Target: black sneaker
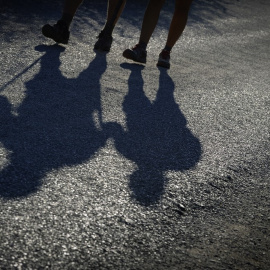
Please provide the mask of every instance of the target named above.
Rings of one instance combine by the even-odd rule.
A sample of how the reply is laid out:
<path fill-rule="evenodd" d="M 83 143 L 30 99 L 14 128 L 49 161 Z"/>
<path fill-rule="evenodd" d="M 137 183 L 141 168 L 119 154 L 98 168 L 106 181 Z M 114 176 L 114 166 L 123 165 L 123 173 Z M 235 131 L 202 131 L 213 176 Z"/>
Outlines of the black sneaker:
<path fill-rule="evenodd" d="M 161 50 L 163 51 L 159 54 L 159 58 L 158 61 L 157 66 L 163 67 L 169 69 L 170 67 L 170 51 L 165 50 Z"/>
<path fill-rule="evenodd" d="M 42 34 L 46 37 L 53 39 L 55 42 L 64 44 L 68 44 L 69 36 L 70 34 L 67 23 L 65 21 L 61 20 L 59 20 L 56 24 L 52 26 L 48 24 L 44 25 L 42 28 Z"/>
<path fill-rule="evenodd" d="M 107 33 L 106 33 L 103 29 L 97 37 L 98 40 L 97 41 L 94 46 L 95 51 L 96 50 L 107 51 L 109 52 L 112 44 L 113 39 L 111 35 Z"/>
<path fill-rule="evenodd" d="M 140 44 L 136 44 L 132 49 L 127 49 L 123 52 L 123 56 L 128 59 L 132 60 L 136 62 L 142 63 L 146 63 L 147 52 Z"/>

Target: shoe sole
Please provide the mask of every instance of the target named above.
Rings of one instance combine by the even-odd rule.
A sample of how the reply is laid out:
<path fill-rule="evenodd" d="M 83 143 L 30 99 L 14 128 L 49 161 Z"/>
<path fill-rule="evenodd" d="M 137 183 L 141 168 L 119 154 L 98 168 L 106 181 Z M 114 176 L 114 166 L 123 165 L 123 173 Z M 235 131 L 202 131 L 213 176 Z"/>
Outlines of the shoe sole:
<path fill-rule="evenodd" d="M 123 53 L 123 57 L 125 57 L 127 59 L 132 60 L 136 62 L 145 64 L 146 63 L 146 59 L 143 60 L 139 60 L 133 52 L 134 51 L 132 51 L 129 49 L 125 50 Z"/>

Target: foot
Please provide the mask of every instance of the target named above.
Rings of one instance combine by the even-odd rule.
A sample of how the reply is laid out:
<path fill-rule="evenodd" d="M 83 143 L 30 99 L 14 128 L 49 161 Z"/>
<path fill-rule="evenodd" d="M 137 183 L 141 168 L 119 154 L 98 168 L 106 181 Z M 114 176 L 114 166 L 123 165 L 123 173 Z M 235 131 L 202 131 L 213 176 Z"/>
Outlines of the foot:
<path fill-rule="evenodd" d="M 52 26 L 48 24 L 44 25 L 42 28 L 42 34 L 46 37 L 53 39 L 55 42 L 64 44 L 68 44 L 69 37 L 70 33 L 68 27 L 68 26 L 65 21 L 61 20 L 59 20 L 56 24 Z"/>
<path fill-rule="evenodd" d="M 161 50 L 163 51 L 159 54 L 159 58 L 158 61 L 157 66 L 162 67 L 169 69 L 170 67 L 170 51 L 165 50 Z"/>
<path fill-rule="evenodd" d="M 94 46 L 94 49 L 97 50 L 105 51 L 109 52 L 112 44 L 113 39 L 111 35 L 107 33 L 103 30 L 102 30 L 98 36 L 98 39 Z"/>
<path fill-rule="evenodd" d="M 128 59 L 132 60 L 136 62 L 142 63 L 146 63 L 147 51 L 143 48 L 142 48 L 140 44 L 135 45 L 132 49 L 127 49 L 123 52 L 123 56 Z"/>

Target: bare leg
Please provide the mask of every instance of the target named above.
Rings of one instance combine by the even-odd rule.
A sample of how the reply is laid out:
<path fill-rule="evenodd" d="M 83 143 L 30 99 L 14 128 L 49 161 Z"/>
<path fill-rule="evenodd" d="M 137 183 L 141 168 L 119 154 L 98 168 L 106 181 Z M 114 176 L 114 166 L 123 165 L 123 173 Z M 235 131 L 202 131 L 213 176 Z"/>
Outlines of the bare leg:
<path fill-rule="evenodd" d="M 63 13 L 66 13 L 74 16 L 77 10 L 77 9 L 79 6 L 83 1 L 84 0 L 65 0 L 64 4 Z"/>
<path fill-rule="evenodd" d="M 84 1 L 82 0 L 65 0 L 61 19 L 57 21 L 56 25 L 51 26 L 50 24 L 47 24 L 42 27 L 42 32 L 44 36 L 50 38 L 55 41 L 55 42 L 64 44 L 68 44 L 70 33 L 69 28 L 75 14 L 79 5 Z"/>
<path fill-rule="evenodd" d="M 112 37 L 112 33 L 117 22 L 121 14 L 126 3 L 126 0 L 108 0 L 107 18 L 106 23 L 103 29 L 100 33 L 98 37 L 98 39 L 94 46 L 94 49 L 99 50 L 106 51 L 110 51 L 111 46 L 113 39 Z"/>
<path fill-rule="evenodd" d="M 139 42 L 136 46 L 131 49 L 127 49 L 123 52 L 123 56 L 128 59 L 141 63 L 146 63 L 147 52 L 146 49 L 148 43 L 152 35 L 158 21 L 160 12 L 165 0 L 150 0 L 147 7 L 146 11 L 145 11 L 142 25 L 140 37 Z"/>
<path fill-rule="evenodd" d="M 158 21 L 160 12 L 165 0 L 150 0 L 148 4 L 147 8 L 145 12 L 143 21 L 142 26 L 140 37 L 140 43 L 148 44 L 149 41 L 152 35 Z"/>
<path fill-rule="evenodd" d="M 65 0 L 64 5 L 62 16 L 61 20 L 62 20 L 66 22 L 68 26 L 70 25 L 77 10 L 80 5 L 83 1 L 84 0 Z"/>
<path fill-rule="evenodd" d="M 114 12 L 118 4 L 119 0 L 108 0 L 108 4 L 107 19 L 107 23 L 111 21 L 112 17 L 114 16 Z M 121 15 L 126 3 L 126 0 L 124 0 L 118 13 L 115 21 L 113 22 L 113 26 L 115 26 L 120 16 Z"/>
<path fill-rule="evenodd" d="M 172 48 L 180 37 L 184 30 L 187 23 L 188 15 L 189 10 L 192 2 L 192 0 L 175 0 L 175 9 L 173 17 L 171 22 L 169 31 L 167 39 L 166 46 L 168 48 Z"/>

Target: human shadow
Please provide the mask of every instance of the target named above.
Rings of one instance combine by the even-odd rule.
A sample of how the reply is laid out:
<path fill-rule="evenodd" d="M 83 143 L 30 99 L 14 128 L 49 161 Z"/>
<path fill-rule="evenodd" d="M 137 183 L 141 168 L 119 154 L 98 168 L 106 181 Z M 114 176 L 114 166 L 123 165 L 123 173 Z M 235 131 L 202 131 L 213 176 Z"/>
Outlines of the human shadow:
<path fill-rule="evenodd" d="M 17 111 L 17 117 L 11 113 L 11 106 L 5 97 L 0 97 L 0 108 L 3 113 L 0 118 L 1 122 L 0 141 L 10 154 L 8 158 L 9 164 L 0 171 L 0 197 L 11 198 L 24 197 L 38 190 L 42 182 L 42 178 L 53 169 L 79 164 L 89 159 L 106 141 L 106 134 L 102 131 L 100 91 L 100 78 L 107 68 L 106 54 L 97 54 L 88 67 L 76 78 L 69 79 L 63 76 L 59 69 L 61 63 L 59 58 L 64 48 L 57 45 L 52 46 L 38 45 L 35 50 L 45 52 L 40 61 L 40 71 L 35 77 L 26 83 L 26 97 Z"/>
<path fill-rule="evenodd" d="M 136 163 L 137 168 L 130 177 L 129 185 L 132 192 L 132 195 L 139 204 L 147 206 L 157 203 L 161 198 L 165 188 L 167 181 L 165 174 L 168 171 L 183 171 L 192 168 L 199 160 L 202 152 L 200 142 L 192 133 L 188 128 L 186 119 L 174 98 L 175 84 L 165 69 L 160 69 L 159 83 L 159 87 L 155 101 L 152 104 L 146 96 L 143 87 L 142 66 L 126 63 L 121 66 L 131 70 L 128 82 L 129 89 L 123 103 L 123 109 L 126 115 L 127 131 L 115 123 L 109 123 L 109 129 L 114 132 L 113 136 L 117 150 L 128 159 Z"/>

